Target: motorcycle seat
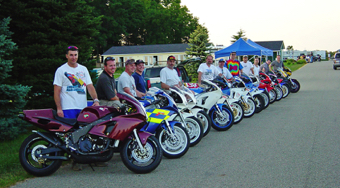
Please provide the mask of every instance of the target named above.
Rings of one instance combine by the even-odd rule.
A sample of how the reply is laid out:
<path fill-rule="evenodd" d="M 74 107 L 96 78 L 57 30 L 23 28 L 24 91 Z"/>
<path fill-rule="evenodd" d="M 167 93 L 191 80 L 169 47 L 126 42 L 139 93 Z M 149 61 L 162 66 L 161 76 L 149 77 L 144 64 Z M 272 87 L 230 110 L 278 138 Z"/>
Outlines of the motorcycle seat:
<path fill-rule="evenodd" d="M 73 126 L 76 125 L 77 121 L 77 118 L 67 118 L 59 117 L 57 114 L 56 110 L 52 110 L 54 118 L 59 121 L 66 124 Z"/>

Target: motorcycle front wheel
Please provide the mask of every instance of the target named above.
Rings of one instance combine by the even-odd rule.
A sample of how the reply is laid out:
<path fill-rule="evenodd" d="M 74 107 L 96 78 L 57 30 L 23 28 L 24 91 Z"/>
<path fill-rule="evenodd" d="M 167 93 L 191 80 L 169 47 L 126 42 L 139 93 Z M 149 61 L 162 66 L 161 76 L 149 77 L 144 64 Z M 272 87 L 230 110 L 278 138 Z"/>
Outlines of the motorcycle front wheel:
<path fill-rule="evenodd" d="M 242 104 L 244 111 L 244 117 L 248 118 L 254 115 L 256 107 L 256 105 L 253 99 L 249 98 L 248 98 L 245 104 L 243 101 Z"/>
<path fill-rule="evenodd" d="M 291 92 L 293 93 L 297 93 L 300 89 L 300 83 L 295 79 L 291 79 L 293 83 L 292 82 Z"/>
<path fill-rule="evenodd" d="M 153 136 L 149 136 L 147 140 L 147 142 L 144 147 L 144 153 L 141 149 L 138 144 L 136 140 L 132 138 L 127 139 L 123 144 L 120 152 L 121 158 L 126 167 L 130 170 L 136 173 L 148 173 L 152 171 L 157 168 L 161 161 L 162 157 L 162 150 L 160 145 L 157 139 Z"/>
<path fill-rule="evenodd" d="M 158 138 L 160 144 L 163 151 L 163 155 L 168 158 L 178 158 L 182 156 L 188 151 L 190 143 L 189 136 L 185 129 L 180 125 L 175 124 L 173 130 L 172 130 L 159 129 L 156 134 L 156 138 Z M 171 135 L 171 131 L 172 131 L 173 135 Z"/>
<path fill-rule="evenodd" d="M 203 137 L 207 135 L 210 132 L 211 128 L 211 120 L 209 116 L 205 111 L 202 110 L 197 113 L 197 118 L 200 120 L 203 127 Z"/>
<path fill-rule="evenodd" d="M 203 127 L 200 121 L 200 120 L 193 116 L 191 117 L 185 118 L 185 128 L 189 136 L 190 140 L 190 146 L 194 146 L 200 142 L 203 137 Z"/>
<path fill-rule="evenodd" d="M 290 91 L 290 86 L 289 88 L 288 84 L 284 84 L 280 87 L 282 87 L 283 95 L 282 97 L 285 98 L 289 95 Z"/>
<path fill-rule="evenodd" d="M 221 114 L 222 112 L 221 116 L 218 111 L 219 110 L 214 109 L 209 112 L 212 122 L 212 126 L 215 130 L 220 131 L 225 131 L 231 128 L 234 122 L 234 119 L 233 114 L 229 108 L 225 105 L 222 106 Z"/>
<path fill-rule="evenodd" d="M 274 88 L 277 96 L 276 99 L 276 101 L 280 101 L 282 99 L 283 93 L 282 89 L 278 86 L 275 86 Z"/>
<path fill-rule="evenodd" d="M 253 96 L 254 101 L 256 106 L 255 109 L 255 113 L 257 113 L 261 112 L 264 106 L 264 101 L 263 97 L 259 94 L 257 94 Z"/>
<path fill-rule="evenodd" d="M 277 97 L 277 93 L 276 93 L 275 89 L 271 89 L 269 92 L 269 100 L 270 104 L 274 103 L 275 102 Z"/>
<path fill-rule="evenodd" d="M 266 109 L 269 105 L 269 95 L 267 91 L 264 91 L 264 92 L 260 94 L 263 98 L 264 100 L 264 104 L 263 109 Z"/>
<path fill-rule="evenodd" d="M 21 164 L 26 171 L 31 174 L 37 176 L 47 176 L 52 174 L 56 171 L 58 170 L 62 163 L 62 160 L 51 160 L 44 158 L 40 157 L 39 153 L 43 150 L 53 146 L 42 137 L 40 135 L 36 134 L 32 134 L 24 140 L 19 150 L 19 159 Z M 55 152 L 53 153 L 46 154 L 44 155 L 53 156 L 59 156 L 63 154 L 60 152 Z"/>
<path fill-rule="evenodd" d="M 242 121 L 242 120 L 244 116 L 244 111 L 241 104 L 238 102 L 234 102 L 230 104 L 230 106 L 234 116 L 234 124 L 236 124 Z"/>

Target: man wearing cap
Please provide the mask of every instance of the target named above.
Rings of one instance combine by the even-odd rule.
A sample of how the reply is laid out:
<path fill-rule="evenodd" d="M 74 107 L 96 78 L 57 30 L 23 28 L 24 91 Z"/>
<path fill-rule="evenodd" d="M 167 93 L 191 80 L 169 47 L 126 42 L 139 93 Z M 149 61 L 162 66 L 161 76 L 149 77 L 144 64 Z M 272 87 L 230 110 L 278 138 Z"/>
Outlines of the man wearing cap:
<path fill-rule="evenodd" d="M 137 60 L 135 64 L 136 66 L 136 72 L 131 75 L 134 77 L 134 78 L 137 91 L 138 91 L 145 95 L 146 93 L 146 89 L 145 84 L 146 86 L 143 74 L 144 68 L 144 64 L 143 60 Z"/>
<path fill-rule="evenodd" d="M 116 69 L 116 63 L 114 58 L 112 57 L 106 57 L 104 61 L 104 69 L 100 76 L 99 77 L 96 84 L 96 89 L 100 103 L 98 103 L 102 106 L 119 107 L 121 106 L 119 99 L 116 94 L 117 93 L 116 88 L 115 80 L 113 75 Z"/>
<path fill-rule="evenodd" d="M 254 76 L 254 69 L 253 64 L 249 61 L 248 60 L 248 56 L 246 55 L 243 56 L 243 62 L 242 60 L 241 64 L 243 68 L 242 70 L 243 72 L 244 73 L 248 75 L 253 74 Z"/>
<path fill-rule="evenodd" d="M 144 96 L 142 93 L 136 90 L 136 87 L 134 78 L 132 76 L 136 68 L 134 59 L 128 59 L 125 63 L 125 70 L 121 75 L 118 80 L 118 84 L 117 89 L 119 93 L 125 92 L 129 94 L 134 97 L 140 97 Z"/>
<path fill-rule="evenodd" d="M 225 62 L 224 59 L 220 59 L 219 62 L 219 67 L 218 65 L 217 70 L 218 70 L 220 74 L 221 72 L 223 76 L 227 79 L 233 79 L 233 77 L 227 68 L 224 67 Z"/>
<path fill-rule="evenodd" d="M 181 85 L 181 81 L 178 75 L 176 70 L 174 68 L 176 61 L 175 57 L 173 56 L 169 56 L 167 59 L 167 67 L 164 67 L 160 72 L 160 74 L 161 88 L 167 90 L 171 87 L 174 86 L 180 87 Z"/>
<path fill-rule="evenodd" d="M 210 55 L 208 55 L 206 59 L 206 63 L 201 63 L 199 67 L 197 73 L 198 71 L 198 84 L 201 84 L 201 80 L 212 80 L 217 76 L 219 75 L 222 76 L 222 73 L 219 73 L 219 72 L 213 64 L 212 66 L 213 61 L 213 57 Z"/>
<path fill-rule="evenodd" d="M 238 76 L 243 73 L 242 72 L 243 67 L 240 63 L 236 58 L 236 52 L 231 52 L 230 57 L 230 59 L 225 63 L 225 67 L 228 69 L 233 76 Z"/>

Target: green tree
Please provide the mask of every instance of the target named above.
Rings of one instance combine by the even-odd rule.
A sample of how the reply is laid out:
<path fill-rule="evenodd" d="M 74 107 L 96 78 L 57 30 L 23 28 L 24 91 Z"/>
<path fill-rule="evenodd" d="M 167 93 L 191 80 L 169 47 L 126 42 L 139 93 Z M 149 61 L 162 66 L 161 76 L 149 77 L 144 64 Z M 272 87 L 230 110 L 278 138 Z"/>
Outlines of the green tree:
<path fill-rule="evenodd" d="M 294 49 L 292 45 L 288 46 L 286 47 L 288 48 L 286 48 L 289 53 L 291 54 L 291 58 L 293 59 L 294 51 Z"/>
<path fill-rule="evenodd" d="M 25 97 L 31 88 L 27 86 L 17 85 L 19 84 L 13 85 L 3 84 L 4 80 L 10 76 L 9 72 L 11 71 L 12 67 L 12 60 L 8 59 L 9 55 L 17 48 L 15 43 L 10 39 L 12 32 L 9 31 L 8 25 L 10 22 L 10 18 L 4 18 L 0 23 L 0 94 L 1 98 L 0 103 L 0 140 L 14 139 L 16 136 L 24 130 L 23 128 L 25 124 L 17 116 L 22 110 L 26 103 Z"/>
<path fill-rule="evenodd" d="M 232 39 L 231 42 L 233 43 L 237 41 L 237 40 L 241 38 L 246 41 L 247 39 L 245 36 L 245 31 L 241 29 L 239 29 L 241 30 L 237 32 L 237 34 L 232 36 L 233 41 Z"/>
<path fill-rule="evenodd" d="M 12 20 L 10 27 L 14 33 L 12 37 L 13 41 L 18 45 L 18 50 L 13 52 L 13 71 L 11 79 L 8 80 L 9 83 L 17 83 L 33 86 L 29 95 L 28 108 L 49 108 L 54 107 L 53 94 L 53 80 L 56 69 L 61 65 L 66 62 L 65 53 L 66 48 L 71 45 L 76 45 L 79 49 L 79 57 L 78 61 L 87 66 L 90 71 L 95 65 L 91 59 L 94 43 L 94 37 L 99 33 L 97 29 L 100 24 L 100 17 L 93 17 L 93 7 L 89 6 L 85 0 L 60 0 L 56 1 L 46 0 L 36 0 L 32 1 L 20 0 L 9 0 L 1 2 L 0 11 L 0 18 L 11 16 Z"/>
<path fill-rule="evenodd" d="M 198 68 L 201 62 L 205 60 L 208 54 L 207 51 L 207 44 L 209 44 L 209 37 L 207 28 L 204 27 L 199 25 L 196 30 L 192 33 L 190 35 L 189 44 L 190 48 L 187 49 L 186 54 L 190 57 L 197 57 L 201 59 L 201 61 L 193 61 L 189 63 L 186 64 L 185 67 L 189 75 L 190 76 L 191 76 L 193 80 L 191 81 L 195 82 L 196 81 L 198 76 L 197 71 Z"/>

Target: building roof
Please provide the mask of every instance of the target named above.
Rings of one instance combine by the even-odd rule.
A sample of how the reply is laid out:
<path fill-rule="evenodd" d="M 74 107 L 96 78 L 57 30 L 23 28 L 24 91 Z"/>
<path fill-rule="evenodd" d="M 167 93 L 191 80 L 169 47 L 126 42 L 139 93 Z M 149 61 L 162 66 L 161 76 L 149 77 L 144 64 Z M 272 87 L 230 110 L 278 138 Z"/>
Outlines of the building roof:
<path fill-rule="evenodd" d="M 270 49 L 274 51 L 280 51 L 282 46 L 283 50 L 285 47 L 283 41 L 253 41 L 256 43 L 266 48 Z"/>
<path fill-rule="evenodd" d="M 126 46 L 114 46 L 102 54 L 102 55 L 106 55 L 125 54 L 136 54 L 155 53 L 162 53 L 181 52 L 185 52 L 189 46 L 188 44 L 156 44 L 154 45 L 146 45 Z"/>

